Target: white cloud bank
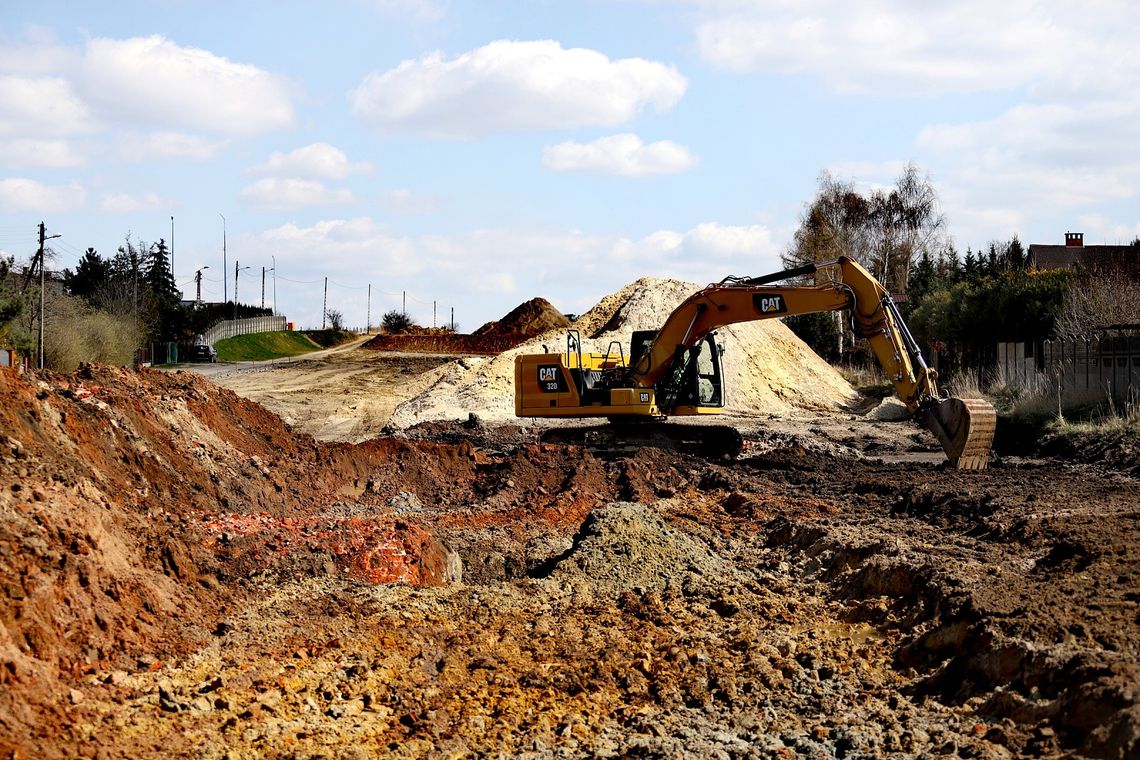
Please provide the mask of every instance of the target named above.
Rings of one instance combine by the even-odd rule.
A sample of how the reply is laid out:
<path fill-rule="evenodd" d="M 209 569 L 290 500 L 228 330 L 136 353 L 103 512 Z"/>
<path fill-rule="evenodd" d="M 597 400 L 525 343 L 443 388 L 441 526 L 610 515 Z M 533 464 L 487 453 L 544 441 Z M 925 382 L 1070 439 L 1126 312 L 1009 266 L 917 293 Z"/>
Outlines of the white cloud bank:
<path fill-rule="evenodd" d="M 353 174 L 365 174 L 372 171 L 372 165 L 366 162 L 351 163 L 343 151 L 328 143 L 318 142 L 299 148 L 287 153 L 276 151 L 272 153 L 266 162 L 252 170 L 256 173 L 314 179 L 342 180 Z"/>
<path fill-rule="evenodd" d="M 284 179 L 274 178 L 266 178 L 253 183 L 242 190 L 239 195 L 240 200 L 253 210 L 260 211 L 292 211 L 310 207 L 344 205 L 354 202 L 355 198 L 351 190 L 340 188 L 330 188 L 320 181 L 291 178 Z"/>
<path fill-rule="evenodd" d="M 63 185 L 46 185 L 35 180 L 24 178 L 9 178 L 0 180 L 0 210 L 8 212 L 25 212 L 41 214 L 62 213 L 71 211 L 83 205 L 86 200 L 86 190 L 76 182 Z"/>
<path fill-rule="evenodd" d="M 462 325 L 469 329 L 506 313 L 522 300 L 540 295 L 556 300 L 558 308 L 576 313 L 590 307 L 602 296 L 648 274 L 657 277 L 673 277 L 701 284 L 719 280 L 728 274 L 759 275 L 779 269 L 779 250 L 768 228 L 758 225 L 701 224 L 686 230 L 659 230 L 640 237 L 588 233 L 564 229 L 483 229 L 457 235 L 401 235 L 369 218 L 325 220 L 310 226 L 283 225 L 241 243 L 251 258 L 276 256 L 279 275 L 301 283 L 320 283 L 325 276 L 330 277 L 330 299 L 337 282 L 336 299 L 363 324 L 365 288 L 369 281 L 374 286 L 373 317 L 381 313 L 381 295 L 406 289 L 422 323 L 430 324 L 432 299 L 450 294 L 457 302 L 440 304 L 441 309 L 455 304 Z M 300 324 L 320 323 L 321 286 L 306 284 L 283 288 L 283 307 Z M 654 261 L 653 271 L 646 272 L 645 261 Z"/>
<path fill-rule="evenodd" d="M 699 161 L 685 146 L 666 140 L 646 144 L 635 134 L 626 133 L 601 138 L 586 144 L 569 141 L 545 148 L 543 154 L 543 165 L 554 171 L 576 171 L 637 177 L 642 176 L 676 174 L 691 170 Z"/>
<path fill-rule="evenodd" d="M 516 41 L 500 40 L 450 59 L 436 53 L 405 61 L 388 71 L 372 73 L 348 95 L 354 115 L 383 132 L 409 132 L 441 137 L 470 138 L 494 133 L 576 128 L 590 126 L 613 127 L 627 122 L 649 107 L 662 112 L 673 108 L 687 89 L 687 80 L 673 66 L 638 58 L 612 60 L 600 52 L 579 48 L 564 49 L 557 41 Z"/>
<path fill-rule="evenodd" d="M 205 50 L 179 46 L 162 36 L 154 36 L 121 40 L 96 38 L 89 41 L 76 78 L 83 97 L 107 118 L 130 123 L 149 123 L 162 127 L 192 128 L 214 133 L 234 135 L 251 135 L 286 127 L 294 120 L 287 84 L 279 77 L 251 65 L 236 63 Z"/>

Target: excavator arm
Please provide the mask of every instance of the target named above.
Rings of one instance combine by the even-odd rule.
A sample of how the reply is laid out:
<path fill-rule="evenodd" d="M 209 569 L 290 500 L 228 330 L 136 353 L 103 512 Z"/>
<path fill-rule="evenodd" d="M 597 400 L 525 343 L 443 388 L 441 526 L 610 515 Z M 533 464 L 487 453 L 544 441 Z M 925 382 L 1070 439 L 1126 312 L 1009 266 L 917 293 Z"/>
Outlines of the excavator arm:
<path fill-rule="evenodd" d="M 960 399 L 941 396 L 936 385 L 937 375 L 926 363 L 888 292 L 870 273 L 850 258 L 842 257 L 832 262 L 811 265 L 752 279 L 732 278 L 697 292 L 675 309 L 658 332 L 649 350 L 628 368 L 628 383 L 635 387 L 658 389 L 657 402 L 668 413 L 669 393 L 659 392 L 669 386 L 670 373 L 678 374 L 687 351 L 700 344 L 714 329 L 735 323 L 800 314 L 849 309 L 856 334 L 866 340 L 908 411 L 936 436 L 952 464 L 960 469 L 983 469 L 987 462 L 997 418 L 991 404 L 979 399 Z M 825 269 L 837 270 L 838 278 L 817 286 L 794 286 L 770 284 L 793 277 L 810 275 Z"/>

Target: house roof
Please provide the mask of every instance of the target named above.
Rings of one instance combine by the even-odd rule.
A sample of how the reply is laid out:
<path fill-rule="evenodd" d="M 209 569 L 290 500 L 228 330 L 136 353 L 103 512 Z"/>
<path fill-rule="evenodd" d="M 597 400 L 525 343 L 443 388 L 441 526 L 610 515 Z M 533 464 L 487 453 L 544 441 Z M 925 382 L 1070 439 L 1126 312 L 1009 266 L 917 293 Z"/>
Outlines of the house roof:
<path fill-rule="evenodd" d="M 1140 274 L 1140 247 L 1129 245 L 1100 245 L 1078 246 L 1031 244 L 1028 253 L 1029 267 L 1037 269 L 1049 269 L 1072 268 L 1078 264 L 1089 270 L 1117 269 Z"/>

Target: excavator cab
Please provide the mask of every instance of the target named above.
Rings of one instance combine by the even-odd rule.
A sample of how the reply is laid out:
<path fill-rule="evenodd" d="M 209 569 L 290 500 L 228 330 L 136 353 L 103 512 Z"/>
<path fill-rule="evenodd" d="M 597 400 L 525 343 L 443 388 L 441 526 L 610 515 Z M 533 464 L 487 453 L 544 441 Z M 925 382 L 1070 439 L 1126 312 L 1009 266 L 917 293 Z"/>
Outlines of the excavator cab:
<path fill-rule="evenodd" d="M 716 332 L 711 332 L 691 348 L 678 348 L 672 368 L 659 381 L 655 390 L 658 405 L 664 413 L 678 416 L 717 413 L 724 405 L 724 389 L 722 364 L 723 346 L 716 339 Z M 646 356 L 657 334 L 655 330 L 634 331 L 631 342 L 631 366 L 636 367 L 638 362 Z"/>

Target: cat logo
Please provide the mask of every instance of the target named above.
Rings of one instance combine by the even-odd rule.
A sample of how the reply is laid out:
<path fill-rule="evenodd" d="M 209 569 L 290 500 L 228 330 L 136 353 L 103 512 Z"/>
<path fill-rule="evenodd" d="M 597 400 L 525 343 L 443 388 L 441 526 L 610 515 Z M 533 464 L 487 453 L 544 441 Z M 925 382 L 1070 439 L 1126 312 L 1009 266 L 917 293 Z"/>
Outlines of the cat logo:
<path fill-rule="evenodd" d="M 640 392 L 640 403 L 649 403 L 650 395 L 648 392 Z"/>
<path fill-rule="evenodd" d="M 754 306 L 759 313 L 763 315 L 769 315 L 782 314 L 787 312 L 787 307 L 783 296 L 778 294 L 765 295 L 759 294 L 754 294 L 753 297 Z"/>
<path fill-rule="evenodd" d="M 560 393 L 568 391 L 568 386 L 567 386 L 559 365 L 539 365 L 537 368 L 537 376 L 539 389 L 544 392 L 551 393 Z"/>

